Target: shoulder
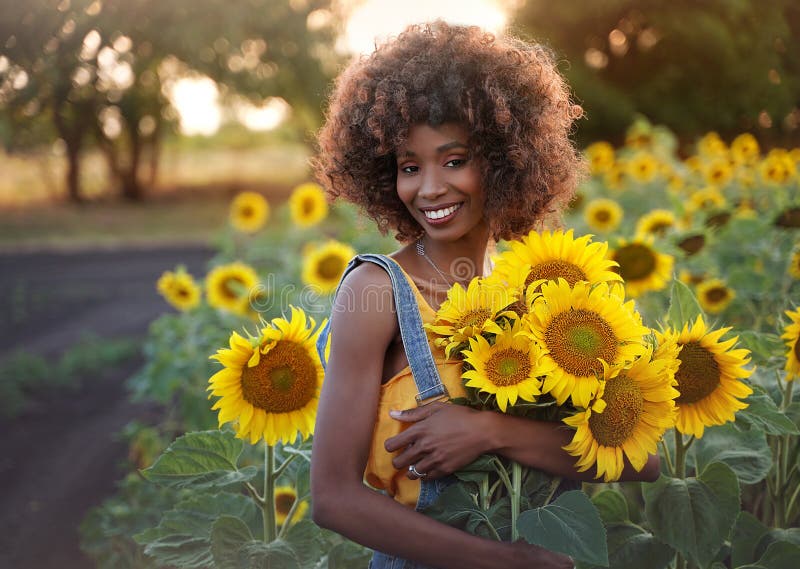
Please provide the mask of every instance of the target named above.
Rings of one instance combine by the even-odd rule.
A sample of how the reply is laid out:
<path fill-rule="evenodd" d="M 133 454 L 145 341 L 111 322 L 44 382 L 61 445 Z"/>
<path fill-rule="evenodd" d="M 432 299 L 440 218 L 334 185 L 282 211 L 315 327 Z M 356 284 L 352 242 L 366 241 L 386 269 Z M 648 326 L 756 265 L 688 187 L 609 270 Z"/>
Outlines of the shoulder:
<path fill-rule="evenodd" d="M 363 262 L 348 273 L 342 282 L 332 306 L 332 328 L 352 330 L 359 330 L 358 336 L 363 338 L 365 333 L 377 335 L 377 339 L 387 338 L 391 340 L 398 325 L 395 315 L 393 294 L 391 280 L 385 269 L 371 262 Z"/>

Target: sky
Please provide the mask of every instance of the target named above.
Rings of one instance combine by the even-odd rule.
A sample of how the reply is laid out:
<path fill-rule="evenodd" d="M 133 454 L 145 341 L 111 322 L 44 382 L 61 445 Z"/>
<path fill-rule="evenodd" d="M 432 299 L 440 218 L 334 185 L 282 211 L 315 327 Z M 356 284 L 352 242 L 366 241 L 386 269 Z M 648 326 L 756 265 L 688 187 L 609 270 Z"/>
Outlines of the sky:
<path fill-rule="evenodd" d="M 506 26 L 508 8 L 516 0 L 403 0 L 364 0 L 349 3 L 353 8 L 338 47 L 341 51 L 355 54 L 372 52 L 376 42 L 401 32 L 407 25 L 441 18 L 451 23 L 479 25 L 489 31 L 498 32 Z M 188 135 L 211 135 L 216 132 L 224 118 L 218 103 L 218 92 L 213 81 L 207 78 L 184 78 L 176 82 L 171 98 L 180 115 L 181 131 Z M 271 99 L 261 108 L 243 105 L 236 109 L 236 117 L 250 128 L 257 130 L 275 128 L 288 114 L 289 110 L 283 99 Z"/>

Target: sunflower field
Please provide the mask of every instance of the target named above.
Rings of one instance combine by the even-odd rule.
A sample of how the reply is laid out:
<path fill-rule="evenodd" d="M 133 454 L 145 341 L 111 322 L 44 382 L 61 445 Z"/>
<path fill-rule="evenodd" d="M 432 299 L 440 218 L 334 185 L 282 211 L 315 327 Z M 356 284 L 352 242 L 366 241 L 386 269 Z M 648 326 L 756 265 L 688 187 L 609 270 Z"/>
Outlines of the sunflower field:
<path fill-rule="evenodd" d="M 584 150 L 590 171 L 558 230 L 533 232 L 519 241 L 498 244 L 492 275 L 452 289 L 427 331 L 446 356 L 463 360 L 463 395 L 453 403 L 560 423 L 573 434 L 566 449 L 579 470 L 595 472 L 598 482 L 576 485 L 488 454 L 455 475 L 459 479 L 426 514 L 488 538 L 525 540 L 573 556 L 579 568 L 776 569 L 800 567 L 800 400 L 793 383 L 800 375 L 800 149 L 763 151 L 749 133 L 726 142 L 713 132 L 698 140 L 691 156 L 679 159 L 676 139 L 668 130 L 640 121 L 631 126 L 623 148 L 597 141 Z M 274 208 L 259 193 L 243 192 L 231 202 L 229 228 L 215 238 L 217 253 L 205 275 L 191 275 L 182 267 L 167 267 L 153 289 L 165 299 L 165 314 L 151 324 L 145 347 L 146 365 L 128 382 L 132 399 L 155 401 L 164 408 L 158 424 L 131 424 L 121 435 L 129 441 L 131 473 L 120 482 L 117 494 L 87 516 L 82 526 L 82 547 L 102 568 L 221 567 L 366 568 L 371 552 L 315 525 L 308 517 L 311 443 L 323 370 L 314 344 L 331 307 L 331 296 L 349 259 L 358 252 L 389 253 L 398 245 L 347 204 L 328 205 L 320 188 L 310 183 L 297 187 L 287 204 Z M 641 471 L 652 453 L 660 455 L 660 476 L 654 483 L 618 482 L 626 466 Z"/>

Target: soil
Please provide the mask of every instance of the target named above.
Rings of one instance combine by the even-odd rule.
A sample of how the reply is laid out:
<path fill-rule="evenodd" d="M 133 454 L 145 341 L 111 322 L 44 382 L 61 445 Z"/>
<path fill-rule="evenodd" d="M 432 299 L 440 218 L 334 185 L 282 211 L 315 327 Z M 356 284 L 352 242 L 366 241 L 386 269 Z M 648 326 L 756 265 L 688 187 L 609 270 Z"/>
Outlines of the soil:
<path fill-rule="evenodd" d="M 152 405 L 132 404 L 127 398 L 124 382 L 143 363 L 140 355 L 117 368 L 99 371 L 96 377 L 85 377 L 77 390 L 61 389 L 37 395 L 21 416 L 0 423 L 0 566 L 27 569 L 88 569 L 94 565 L 80 550 L 78 528 L 87 511 L 114 493 L 116 481 L 125 474 L 120 467 L 128 449 L 116 435 L 130 420 L 153 422 L 160 411 Z M 97 337 L 144 339 L 149 322 L 170 309 L 155 291 L 155 281 L 162 272 L 182 262 L 193 275 L 203 275 L 213 251 L 201 245 L 179 245 L 140 249 L 88 250 L 68 252 L 2 253 L 0 261 L 0 361 L 19 349 L 55 359 L 89 332 Z"/>

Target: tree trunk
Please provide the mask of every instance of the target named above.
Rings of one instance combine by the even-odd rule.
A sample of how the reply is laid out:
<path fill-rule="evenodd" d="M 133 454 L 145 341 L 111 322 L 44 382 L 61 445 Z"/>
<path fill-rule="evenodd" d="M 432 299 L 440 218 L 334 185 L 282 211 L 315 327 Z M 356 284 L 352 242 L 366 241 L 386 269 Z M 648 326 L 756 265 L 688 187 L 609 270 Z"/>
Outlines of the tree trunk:
<path fill-rule="evenodd" d="M 80 191 L 80 152 L 79 145 L 66 143 L 67 151 L 68 166 L 66 176 L 67 195 L 70 202 L 75 203 L 81 203 L 84 201 Z"/>

